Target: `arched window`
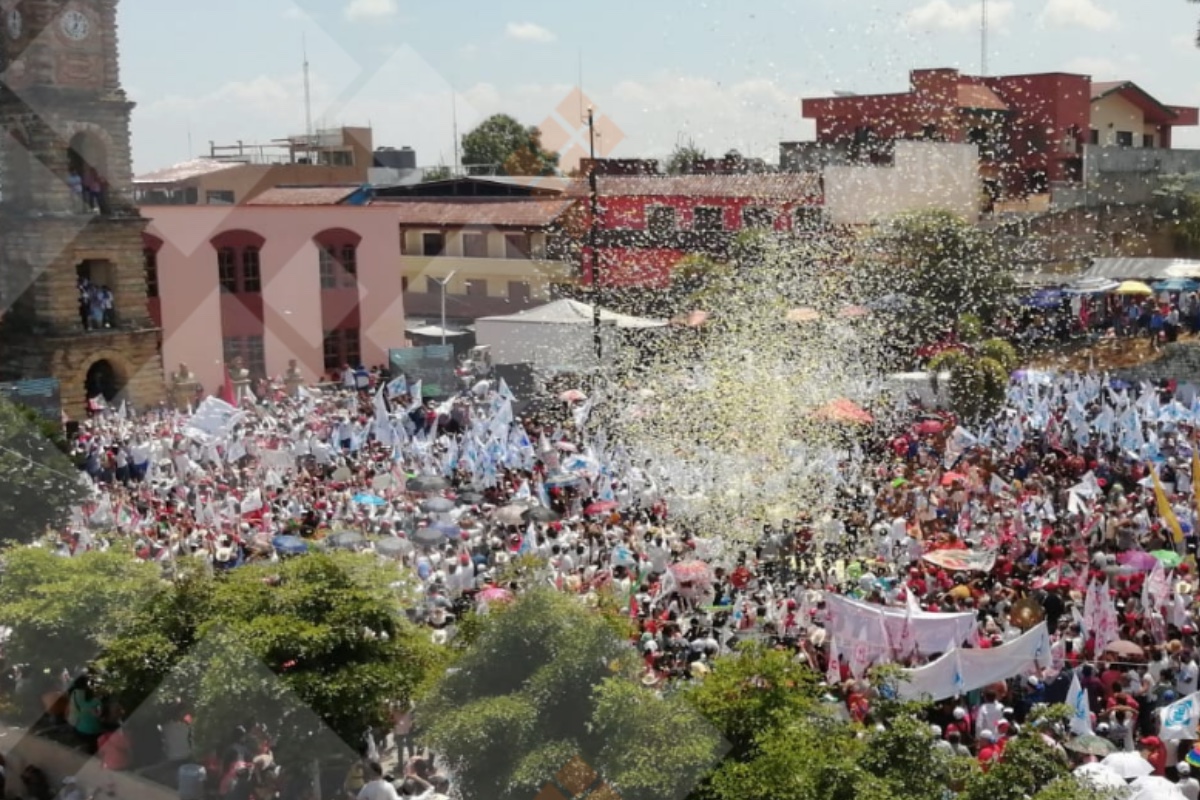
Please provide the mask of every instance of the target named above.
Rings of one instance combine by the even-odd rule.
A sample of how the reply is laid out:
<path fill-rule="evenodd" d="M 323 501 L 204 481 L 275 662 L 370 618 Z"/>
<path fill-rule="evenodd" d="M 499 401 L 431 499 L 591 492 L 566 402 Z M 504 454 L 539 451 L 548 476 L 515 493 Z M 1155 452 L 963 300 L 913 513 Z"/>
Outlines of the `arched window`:
<path fill-rule="evenodd" d="M 357 250 L 362 238 L 358 233 L 344 229 L 330 229 L 317 234 L 314 238 L 318 251 L 320 285 L 322 289 L 353 289 L 357 287 Z"/>
<path fill-rule="evenodd" d="M 216 249 L 219 282 L 224 292 L 256 294 L 261 292 L 262 285 L 261 262 L 261 250 L 265 243 L 264 238 L 253 232 L 241 230 L 224 232 L 213 239 L 211 243 Z"/>
<path fill-rule="evenodd" d="M 146 296 L 151 299 L 159 297 L 158 253 L 163 244 L 161 240 L 151 235 L 143 233 L 143 262 L 144 278 L 146 286 Z"/>

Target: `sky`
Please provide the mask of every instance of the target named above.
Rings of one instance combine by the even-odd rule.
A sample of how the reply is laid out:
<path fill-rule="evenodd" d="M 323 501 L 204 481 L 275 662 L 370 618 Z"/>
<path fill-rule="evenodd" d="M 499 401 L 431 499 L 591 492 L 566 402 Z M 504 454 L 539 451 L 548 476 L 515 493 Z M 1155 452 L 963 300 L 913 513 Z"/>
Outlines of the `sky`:
<path fill-rule="evenodd" d="M 715 155 L 731 149 L 777 162 L 779 142 L 813 138 L 812 123 L 801 118 L 801 98 L 838 92 L 904 91 L 912 68 L 954 67 L 975 75 L 981 64 L 980 0 L 689 0 L 685 3 L 624 0 L 579 4 L 549 0 L 244 0 L 120 0 L 121 77 L 133 101 L 134 171 L 140 174 L 207 153 L 209 143 L 261 142 L 305 132 L 303 52 L 309 56 L 313 128 L 371 125 L 376 146 L 414 147 L 421 167 L 454 163 L 455 110 L 460 134 L 492 113 L 504 112 L 549 131 L 549 144 L 563 151 L 582 146 L 578 85 L 596 110 L 599 154 L 614 157 L 665 157 L 678 142 L 693 142 Z M 1131 79 L 1168 105 L 1200 105 L 1200 50 L 1193 46 L 1200 6 L 1181 0 L 990 0 L 989 74 L 1073 71 L 1101 80 Z M 1176 146 L 1200 148 L 1200 128 L 1176 136 Z"/>

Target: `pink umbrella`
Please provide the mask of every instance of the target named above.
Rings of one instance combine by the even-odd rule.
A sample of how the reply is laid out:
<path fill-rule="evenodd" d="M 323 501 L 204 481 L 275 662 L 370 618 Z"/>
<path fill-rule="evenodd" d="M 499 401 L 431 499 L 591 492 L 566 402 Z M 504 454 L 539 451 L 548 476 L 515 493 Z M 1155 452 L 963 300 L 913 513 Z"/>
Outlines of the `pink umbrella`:
<path fill-rule="evenodd" d="M 569 442 L 563 441 L 555 443 L 555 448 L 562 452 L 573 453 L 577 452 L 577 449 L 575 445 Z"/>
<path fill-rule="evenodd" d="M 571 389 L 561 393 L 559 397 L 562 402 L 567 403 L 581 402 L 587 399 L 587 395 L 577 389 Z"/>
<path fill-rule="evenodd" d="M 1123 566 L 1127 566 L 1136 571 L 1145 572 L 1149 572 L 1153 570 L 1158 561 L 1152 554 L 1142 551 L 1126 551 L 1117 554 L 1117 562 Z"/>
<path fill-rule="evenodd" d="M 509 590 L 499 587 L 491 586 L 482 590 L 477 596 L 477 600 L 481 602 L 506 602 L 512 599 L 512 594 Z"/>
<path fill-rule="evenodd" d="M 702 561 L 695 560 L 675 563 L 669 569 L 679 583 L 707 582 L 711 583 L 713 576 L 710 566 Z"/>
<path fill-rule="evenodd" d="M 603 514 L 618 508 L 619 504 L 614 501 L 599 501 L 589 504 L 584 510 L 585 515 L 596 515 Z"/>

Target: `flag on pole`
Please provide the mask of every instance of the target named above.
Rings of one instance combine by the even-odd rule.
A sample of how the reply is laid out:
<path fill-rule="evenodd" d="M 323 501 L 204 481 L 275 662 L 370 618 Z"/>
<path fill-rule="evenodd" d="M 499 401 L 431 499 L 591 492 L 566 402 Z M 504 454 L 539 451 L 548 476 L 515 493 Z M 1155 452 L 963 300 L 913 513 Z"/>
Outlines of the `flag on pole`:
<path fill-rule="evenodd" d="M 1089 735 L 1093 733 L 1090 714 L 1090 707 L 1087 695 L 1080 683 L 1078 673 L 1074 673 L 1067 696 L 1067 703 L 1071 709 L 1071 716 L 1069 726 L 1071 732 L 1077 736 Z"/>
<path fill-rule="evenodd" d="M 1150 472 L 1152 479 L 1156 505 L 1159 516 L 1173 535 L 1173 540 L 1177 545 L 1183 543 L 1183 533 L 1179 522 L 1172 508 L 1159 479 L 1157 471 L 1154 465 L 1150 464 Z"/>
<path fill-rule="evenodd" d="M 220 399 L 232 406 L 238 405 L 231 376 L 227 367 L 224 372 L 224 382 L 222 388 Z"/>

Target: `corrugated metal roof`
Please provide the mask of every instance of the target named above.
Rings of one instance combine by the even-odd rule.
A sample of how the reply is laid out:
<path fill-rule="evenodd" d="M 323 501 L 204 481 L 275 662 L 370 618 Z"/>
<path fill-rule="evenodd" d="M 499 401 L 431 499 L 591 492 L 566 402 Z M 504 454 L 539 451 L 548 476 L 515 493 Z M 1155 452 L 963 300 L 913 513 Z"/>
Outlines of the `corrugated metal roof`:
<path fill-rule="evenodd" d="M 966 109 L 975 109 L 1007 111 L 1008 107 L 989 87 L 981 85 L 960 83 L 957 91 L 958 107 Z"/>
<path fill-rule="evenodd" d="M 244 163 L 224 161 L 203 158 L 184 162 L 140 176 L 134 178 L 134 184 L 171 184 L 206 175 L 246 166 Z"/>
<path fill-rule="evenodd" d="M 389 206 L 395 208 L 400 225 L 459 226 L 479 226 L 533 228 L 545 227 L 553 223 L 577 202 L 573 199 L 521 199 L 488 201 L 450 200 L 423 200 L 391 199 L 384 202 L 377 202 L 376 206 Z"/>
<path fill-rule="evenodd" d="M 787 200 L 820 197 L 820 176 L 815 173 L 791 173 L 787 174 L 655 176 L 601 176 L 597 178 L 598 192 L 605 196 L 666 196 L 752 198 Z M 573 196 L 587 196 L 589 189 L 587 180 L 577 180 L 568 193 Z"/>
<path fill-rule="evenodd" d="M 554 176 L 472 176 L 472 179 L 500 184 L 517 186 L 557 193 L 565 193 L 573 184 L 576 179 Z"/>
<path fill-rule="evenodd" d="M 359 190 L 361 186 L 353 185 L 351 186 L 316 186 L 276 187 L 265 191 L 247 202 L 246 205 L 261 206 L 307 206 L 338 205 Z"/>
<path fill-rule="evenodd" d="M 1200 277 L 1200 261 L 1192 260 L 1161 258 L 1100 258 L 1094 260 L 1087 270 L 1079 277 L 1084 278 L 1106 278 L 1114 280 L 1163 280 L 1175 277 Z"/>

